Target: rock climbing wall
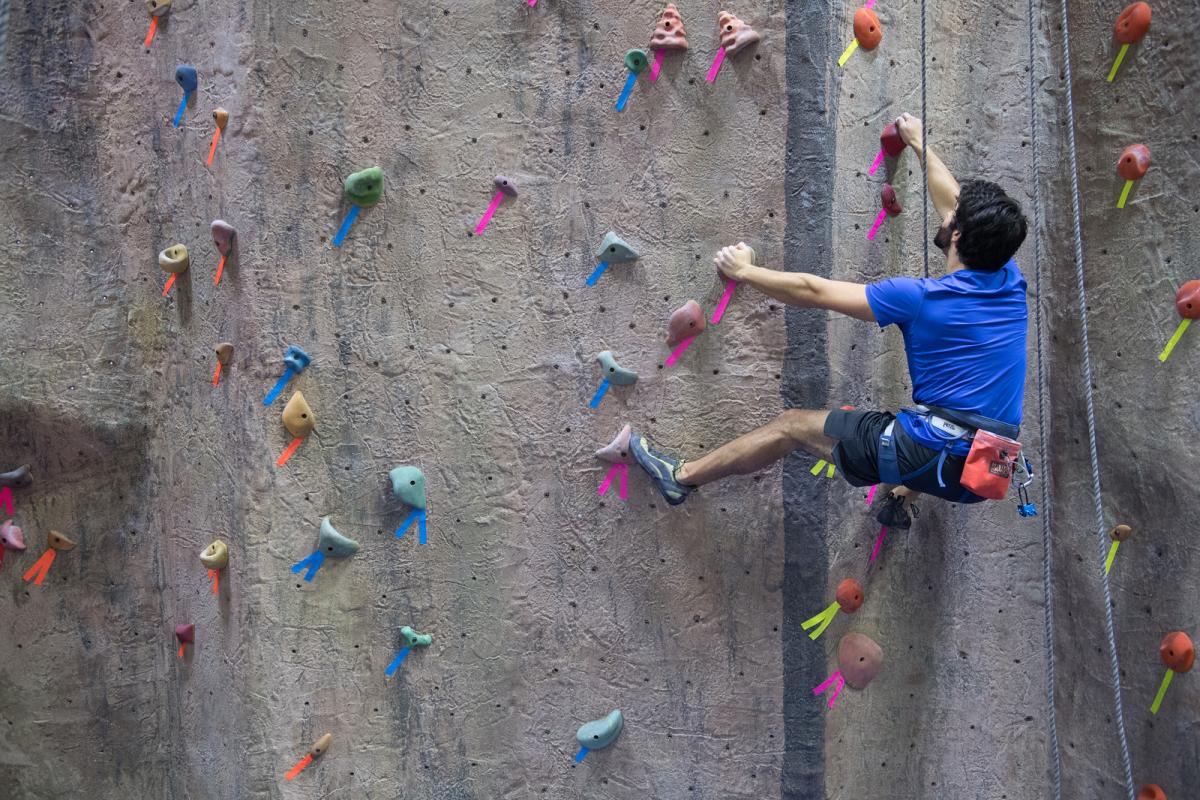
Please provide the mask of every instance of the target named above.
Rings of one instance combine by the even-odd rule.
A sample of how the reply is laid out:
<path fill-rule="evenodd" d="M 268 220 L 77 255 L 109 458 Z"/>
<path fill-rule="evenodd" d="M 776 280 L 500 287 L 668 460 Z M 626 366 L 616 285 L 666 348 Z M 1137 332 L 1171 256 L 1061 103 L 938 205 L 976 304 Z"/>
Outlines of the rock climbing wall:
<path fill-rule="evenodd" d="M 659 2 L 322 3 L 176 0 L 148 47 L 143 3 L 15 1 L 1 51 L 0 222 L 0 470 L 29 462 L 36 482 L 13 499 L 29 547 L 0 566 L 0 779 L 15 797 L 314 797 L 318 796 L 683 798 L 1046 797 L 1050 786 L 1040 520 L 1020 520 L 1010 502 L 979 509 L 927 503 L 911 535 L 889 534 L 874 565 L 867 561 L 877 533 L 860 491 L 812 474 L 808 456 L 706 489 L 680 509 L 668 509 L 635 468 L 623 501 L 592 454 L 628 422 L 684 453 L 699 454 L 791 407 L 897 406 L 909 393 L 899 335 L 738 291 L 724 318 L 667 367 L 666 318 L 689 298 L 711 311 L 722 291 L 710 261 L 718 246 L 745 239 L 763 264 L 855 280 L 921 274 L 920 171 L 910 153 L 885 165 L 905 210 L 867 241 L 884 175 L 867 176 L 882 125 L 904 110 L 920 113 L 919 4 L 880 2 L 883 44 L 835 64 L 851 37 L 852 7 L 774 2 L 728 7 L 764 36 L 704 80 L 717 48 L 717 3 L 682 5 L 690 52 L 667 55 L 657 83 L 641 78 L 618 115 L 626 49 L 648 44 Z M 1196 64 L 1182 35 L 1157 26 L 1107 85 L 1114 6 L 1072 8 L 1083 194 L 1106 513 L 1135 527 L 1114 565 L 1113 586 L 1135 773 L 1183 797 L 1196 781 L 1195 692 L 1181 675 L 1153 725 L 1146 709 L 1162 672 L 1155 644 L 1168 629 L 1195 630 L 1197 584 L 1185 520 L 1196 416 L 1180 377 L 1196 357 L 1187 337 L 1165 366 L 1153 358 L 1174 326 L 1173 290 L 1194 271 L 1193 145 Z M 1047 273 L 1058 688 L 1065 796 L 1122 797 L 1096 562 L 1101 546 L 1090 504 L 1055 9 L 1047 9 L 1036 36 Z M 929 140 L 959 176 L 984 175 L 1031 201 L 1027 17 L 1020 8 L 961 2 L 929 8 Z M 885 671 L 865 692 L 843 691 L 832 711 L 811 690 L 832 672 L 837 639 L 854 629 L 884 647 Z M 388 469 L 418 465 L 428 478 L 428 543 L 392 534 L 409 512 L 389 492 Z M 351 207 L 341 194 L 345 176 L 377 164 L 386 178 L 382 202 L 362 211 L 339 249 L 331 241 Z M 861 580 L 868 600 L 814 643 L 799 623 L 826 606 L 844 577 Z M 322 516 L 361 546 L 349 559 L 327 559 L 309 583 L 289 569 L 314 551 Z M 575 764 L 574 729 L 619 707 L 627 719 L 618 743 Z M 309 400 L 317 426 L 283 467 L 274 463 L 291 439 L 279 416 L 295 388 Z M 1156 162 L 1119 213 L 1116 154 L 1140 139 Z M 642 254 L 587 285 L 597 243 L 612 229 Z M 594 355 L 606 349 L 641 378 L 588 408 L 602 377 Z M 53 528 L 75 539 L 38 586 L 21 581 Z M 261 404 L 292 344 L 314 359 L 270 408 Z M 157 253 L 181 242 L 192 266 L 164 297 Z M 216 286 L 212 219 L 234 224 L 239 245 Z M 230 546 L 216 597 L 198 554 L 216 538 Z M 434 636 L 388 677 L 405 624 Z M 179 63 L 196 66 L 199 86 L 176 129 Z M 501 172 L 519 188 L 476 236 Z M 283 776 L 326 731 L 330 749 L 290 782 Z M 231 112 L 211 167 L 205 165 L 217 105 Z M 1031 369 L 1025 441 L 1037 440 L 1035 369 Z M 213 345 L 236 346 L 215 388 Z M 195 639 L 178 658 L 174 627 L 194 622 Z M 1032 242 L 1019 257 L 1032 277 Z"/>

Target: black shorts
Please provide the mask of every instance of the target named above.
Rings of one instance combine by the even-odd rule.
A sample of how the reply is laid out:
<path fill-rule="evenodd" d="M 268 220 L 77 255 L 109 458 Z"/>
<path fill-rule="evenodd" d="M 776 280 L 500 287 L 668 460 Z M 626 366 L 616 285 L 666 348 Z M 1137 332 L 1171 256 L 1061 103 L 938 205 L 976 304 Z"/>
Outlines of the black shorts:
<path fill-rule="evenodd" d="M 837 441 L 832 454 L 836 465 L 850 485 L 861 487 L 871 486 L 880 483 L 878 457 L 881 435 L 896 416 L 887 412 L 833 410 L 829 414 L 824 427 L 824 434 Z M 916 491 L 959 503 L 976 503 L 985 499 L 962 487 L 960 481 L 966 457 L 949 455 L 942 466 L 941 475 L 945 487 L 939 486 L 937 466 L 905 482 L 905 486 Z M 939 458 L 941 452 L 927 448 L 912 440 L 903 429 L 898 423 L 892 431 L 901 475 L 914 472 Z"/>

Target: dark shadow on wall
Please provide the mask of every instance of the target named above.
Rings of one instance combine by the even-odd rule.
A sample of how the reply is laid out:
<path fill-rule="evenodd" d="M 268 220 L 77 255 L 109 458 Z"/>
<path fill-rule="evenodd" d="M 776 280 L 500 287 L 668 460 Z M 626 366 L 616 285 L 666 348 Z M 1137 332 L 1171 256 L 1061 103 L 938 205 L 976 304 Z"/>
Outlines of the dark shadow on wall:
<path fill-rule="evenodd" d="M 785 563 L 782 634 L 785 748 L 780 797 L 784 800 L 807 800 L 824 797 L 824 704 L 814 698 L 811 689 L 826 678 L 825 646 L 811 641 L 799 623 L 825 605 L 828 565 L 825 537 L 826 481 L 812 480 L 804 459 L 793 456 L 784 461 L 782 494 L 784 507 Z M 801 269 L 825 276 L 831 275 L 832 209 L 833 182 L 835 97 L 829 97 L 827 71 L 831 9 L 826 2 L 790 5 L 786 22 L 788 107 L 787 150 L 785 184 L 787 213 L 784 260 L 786 270 Z M 786 316 L 788 346 L 783 366 L 782 397 L 785 407 L 820 409 L 828 404 L 829 378 L 825 314 L 791 309 Z"/>

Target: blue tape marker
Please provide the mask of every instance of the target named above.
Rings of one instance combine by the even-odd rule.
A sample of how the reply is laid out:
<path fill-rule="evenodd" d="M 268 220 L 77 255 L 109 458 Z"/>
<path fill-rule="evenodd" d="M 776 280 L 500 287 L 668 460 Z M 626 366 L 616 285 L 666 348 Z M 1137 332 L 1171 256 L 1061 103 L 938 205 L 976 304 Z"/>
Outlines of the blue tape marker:
<path fill-rule="evenodd" d="M 360 210 L 360 207 L 352 204 L 348 213 L 332 242 L 333 247 L 339 247 L 347 235 Z"/>
<path fill-rule="evenodd" d="M 609 266 L 609 262 L 601 262 L 587 279 L 586 284 L 588 286 L 593 286 L 597 282 L 599 278 Z"/>
<path fill-rule="evenodd" d="M 399 668 L 404 660 L 410 652 L 410 648 L 406 647 L 402 649 L 388 666 L 385 671 L 385 675 L 389 677 L 393 675 Z"/>
<path fill-rule="evenodd" d="M 616 104 L 615 109 L 619 112 L 623 111 L 626 104 L 635 84 L 638 74 L 631 71 Z"/>
<path fill-rule="evenodd" d="M 325 552 L 318 550 L 294 565 L 290 570 L 294 573 L 298 573 L 307 566 L 307 572 L 303 577 L 305 581 L 311 582 L 316 573 L 322 565 L 325 558 Z"/>
<path fill-rule="evenodd" d="M 264 398 L 263 403 L 264 406 L 269 406 L 276 400 L 287 384 L 296 374 L 294 370 L 289 367 L 285 371 L 279 380 Z"/>
<path fill-rule="evenodd" d="M 426 514 L 425 510 L 419 509 L 414 509 L 409 514 L 402 522 L 395 532 L 395 537 L 401 539 L 414 522 L 417 522 L 419 531 L 419 543 L 423 544 L 426 543 L 426 535 L 425 524 Z"/>
<path fill-rule="evenodd" d="M 189 95 L 190 94 L 185 92 L 174 119 L 174 127 L 178 128 L 180 126 L 181 120 L 185 110 Z"/>
<path fill-rule="evenodd" d="M 581 747 L 581 748 L 575 757 L 575 763 L 579 763 L 583 761 L 589 751 L 587 747 Z"/>
<path fill-rule="evenodd" d="M 599 406 L 609 386 L 609 382 L 607 378 L 605 378 L 600 385 L 597 391 L 589 403 L 590 408 L 594 409 Z"/>

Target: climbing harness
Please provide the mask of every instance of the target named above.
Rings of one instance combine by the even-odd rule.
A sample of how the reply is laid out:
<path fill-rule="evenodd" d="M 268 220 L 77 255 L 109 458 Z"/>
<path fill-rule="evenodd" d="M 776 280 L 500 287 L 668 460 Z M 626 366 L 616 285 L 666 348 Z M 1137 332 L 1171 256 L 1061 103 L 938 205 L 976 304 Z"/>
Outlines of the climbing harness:
<path fill-rule="evenodd" d="M 1136 800 L 1129 747 L 1124 718 L 1120 681 L 1120 668 L 1116 642 L 1111 589 L 1107 574 L 1103 568 L 1109 544 L 1106 534 L 1096 428 L 1093 380 L 1089 341 L 1088 308 L 1085 286 L 1078 162 L 1073 99 L 1068 0 L 1060 0 L 1062 32 L 1063 74 L 1067 112 L 1067 134 L 1071 184 L 1073 242 L 1081 339 L 1084 393 L 1085 397 L 1096 533 L 1100 543 L 1100 553 L 1096 563 L 1103 593 L 1104 616 L 1114 702 L 1114 715 L 1120 746 L 1127 800 Z"/>

